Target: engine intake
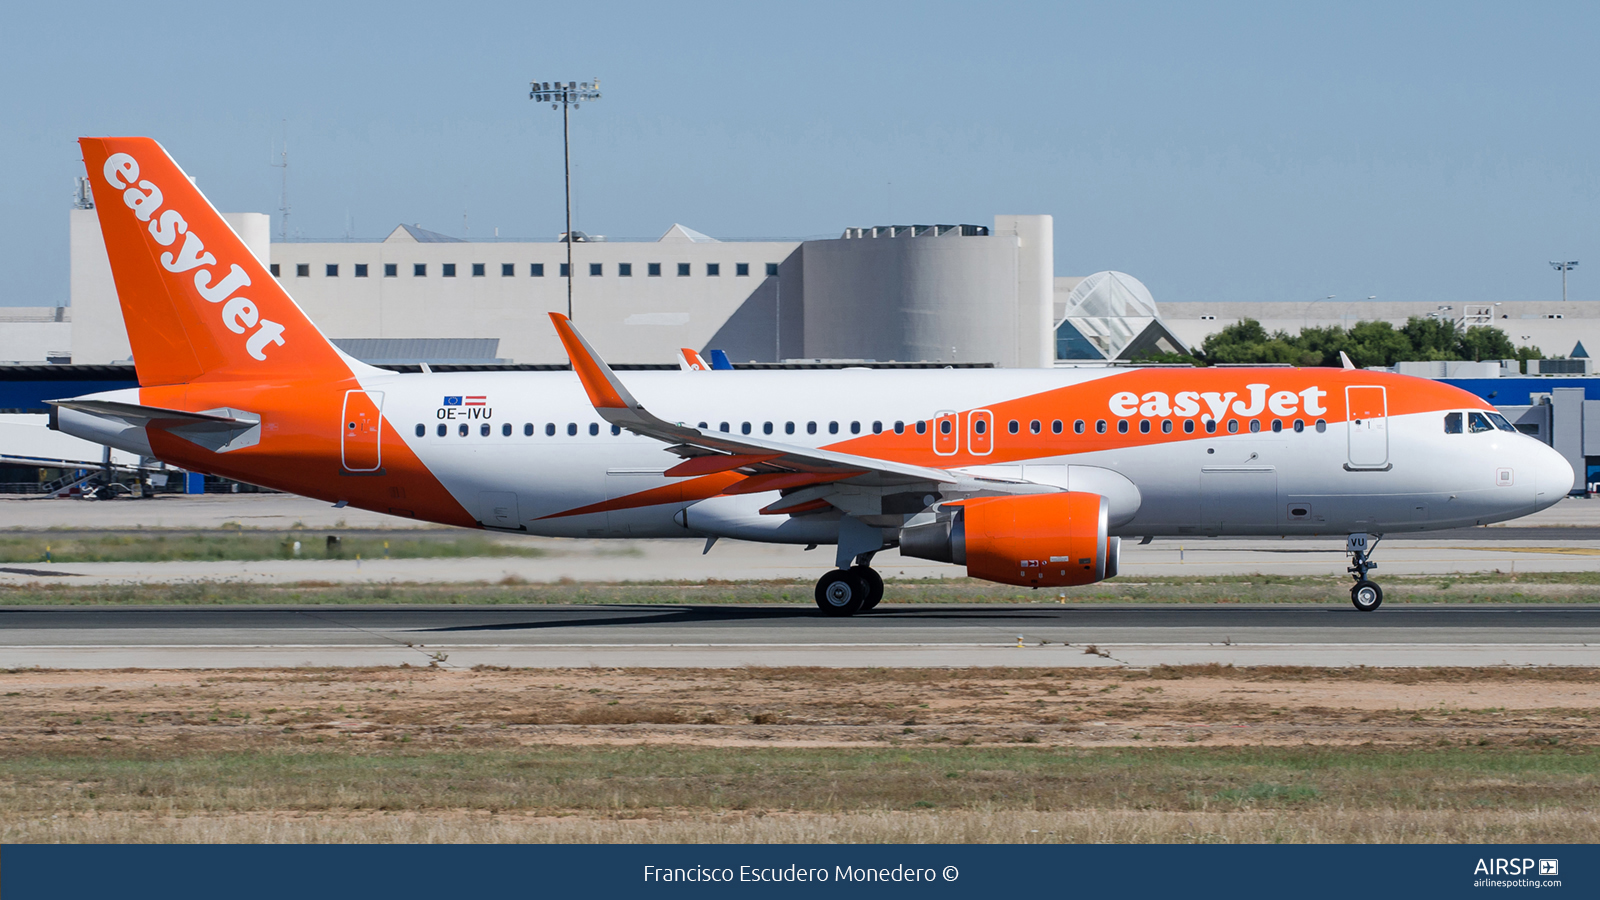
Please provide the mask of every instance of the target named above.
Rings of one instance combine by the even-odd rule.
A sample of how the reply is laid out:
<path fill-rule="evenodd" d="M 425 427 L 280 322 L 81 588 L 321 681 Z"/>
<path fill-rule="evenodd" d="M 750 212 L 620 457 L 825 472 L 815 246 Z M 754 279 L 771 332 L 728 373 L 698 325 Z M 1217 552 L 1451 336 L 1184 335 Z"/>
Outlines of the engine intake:
<path fill-rule="evenodd" d="M 1029 587 L 1085 585 L 1117 575 L 1121 539 L 1108 536 L 1109 502 L 1102 495 L 1082 492 L 1052 493 L 977 498 L 943 506 L 935 521 L 902 528 L 899 547 L 902 555 L 964 565 L 969 576 L 996 582 Z"/>

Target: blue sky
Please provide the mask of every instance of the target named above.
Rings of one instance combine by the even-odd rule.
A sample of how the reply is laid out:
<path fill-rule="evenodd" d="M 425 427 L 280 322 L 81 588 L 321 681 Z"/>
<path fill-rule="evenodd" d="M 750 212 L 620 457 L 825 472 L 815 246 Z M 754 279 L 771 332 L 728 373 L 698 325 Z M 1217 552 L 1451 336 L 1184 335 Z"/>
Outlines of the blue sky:
<path fill-rule="evenodd" d="M 1053 213 L 1058 275 L 1119 268 L 1146 281 L 1158 301 L 1381 299 L 1450 302 L 1559 298 L 1560 284 L 1547 259 L 1585 260 L 1570 280 L 1573 299 L 1595 299 L 1596 240 L 1600 6 L 1575 4 L 1081 4 L 857 3 L 443 4 L 38 4 L 8 10 L 0 69 L 0 164 L 10 177 L 0 223 L 0 305 L 52 305 L 68 299 L 67 217 L 82 134 L 149 134 L 162 142 L 222 210 L 272 212 L 276 236 L 280 178 L 268 155 L 288 127 L 293 236 L 379 238 L 401 221 L 456 235 L 553 239 L 562 227 L 560 115 L 527 99 L 527 81 L 601 79 L 605 99 L 574 112 L 576 228 L 612 236 L 653 238 L 676 221 L 723 238 L 833 236 L 852 224 L 991 222 L 995 213 Z"/>

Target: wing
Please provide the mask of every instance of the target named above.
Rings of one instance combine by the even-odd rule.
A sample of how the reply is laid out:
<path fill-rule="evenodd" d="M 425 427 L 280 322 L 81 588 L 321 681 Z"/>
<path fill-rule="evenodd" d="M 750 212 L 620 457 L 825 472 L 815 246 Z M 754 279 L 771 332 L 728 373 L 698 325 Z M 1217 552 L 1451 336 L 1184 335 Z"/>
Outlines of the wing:
<path fill-rule="evenodd" d="M 786 496 L 763 511 L 775 513 L 793 511 L 825 499 L 835 506 L 834 496 L 842 491 L 880 499 L 879 508 L 868 514 L 887 514 L 880 501 L 887 494 L 942 493 L 946 488 L 962 494 L 984 491 L 989 480 L 965 477 L 946 470 L 718 432 L 709 432 L 656 417 L 640 404 L 564 315 L 550 314 L 574 368 L 598 414 L 611 424 L 663 442 L 667 450 L 687 459 L 664 473 L 671 477 L 688 477 L 735 471 L 747 476 L 724 493 L 754 493 L 776 490 L 786 491 Z M 912 513 L 930 504 L 918 501 Z"/>

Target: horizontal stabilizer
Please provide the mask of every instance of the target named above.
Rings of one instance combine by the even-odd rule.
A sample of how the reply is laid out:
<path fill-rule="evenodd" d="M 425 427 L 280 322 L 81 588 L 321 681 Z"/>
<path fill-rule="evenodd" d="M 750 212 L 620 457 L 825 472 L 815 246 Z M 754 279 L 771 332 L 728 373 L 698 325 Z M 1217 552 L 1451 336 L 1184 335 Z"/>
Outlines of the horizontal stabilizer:
<path fill-rule="evenodd" d="M 53 406 L 75 410 L 93 415 L 121 419 L 131 424 L 142 425 L 152 423 L 179 425 L 190 424 L 210 424 L 235 428 L 247 428 L 259 425 L 259 417 L 246 417 L 208 412 L 193 412 L 104 400 L 57 400 L 46 402 Z"/>

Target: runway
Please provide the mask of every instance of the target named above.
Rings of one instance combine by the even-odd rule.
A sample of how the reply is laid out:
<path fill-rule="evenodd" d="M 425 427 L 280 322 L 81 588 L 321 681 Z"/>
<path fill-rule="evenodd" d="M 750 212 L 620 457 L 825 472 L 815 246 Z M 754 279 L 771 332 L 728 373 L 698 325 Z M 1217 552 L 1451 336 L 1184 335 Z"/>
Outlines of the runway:
<path fill-rule="evenodd" d="M 1357 666 L 1600 665 L 1600 606 L 1402 606 L 1362 615 L 1348 606 L 1080 606 L 1042 603 L 1000 606 L 887 606 L 853 619 L 829 619 L 802 605 L 744 606 L 334 607 L 0 608 L 0 667 L 113 668 L 407 665 L 555 667 L 914 666 L 1135 667 L 1188 664 Z"/>

